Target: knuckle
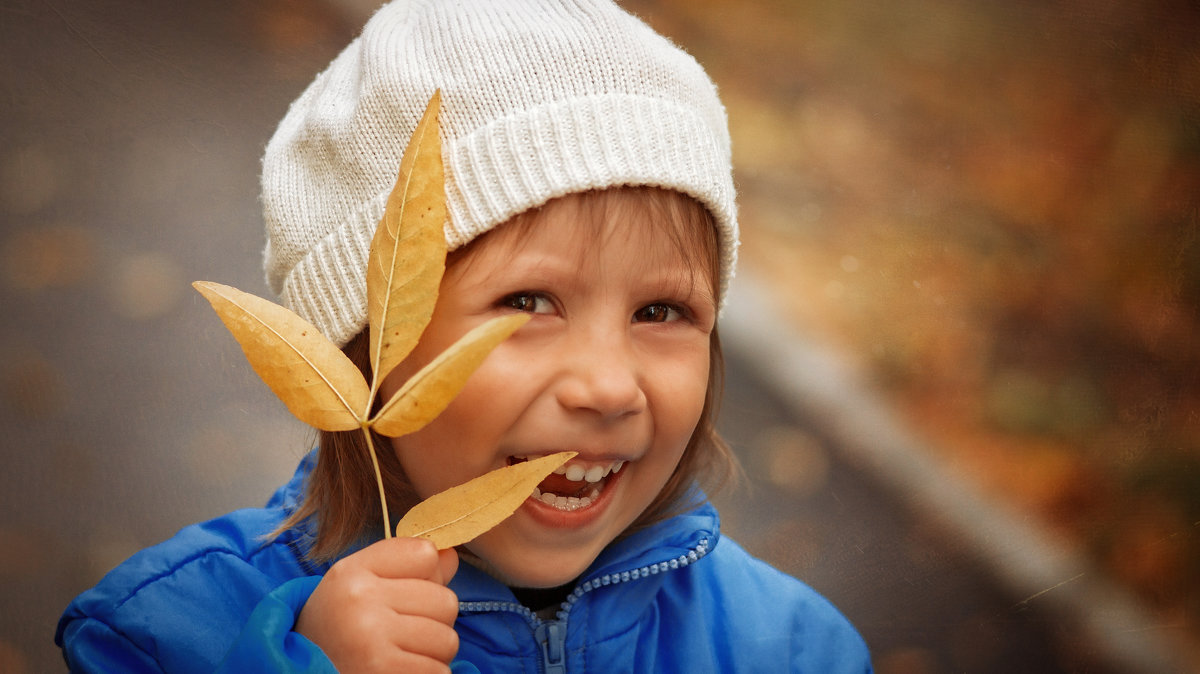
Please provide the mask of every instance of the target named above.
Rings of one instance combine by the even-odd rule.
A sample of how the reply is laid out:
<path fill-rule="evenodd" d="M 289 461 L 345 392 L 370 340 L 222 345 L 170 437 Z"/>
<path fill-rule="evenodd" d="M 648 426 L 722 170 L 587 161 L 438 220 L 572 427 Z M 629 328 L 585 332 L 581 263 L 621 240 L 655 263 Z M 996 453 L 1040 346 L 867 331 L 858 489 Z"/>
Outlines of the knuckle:
<path fill-rule="evenodd" d="M 379 634 L 381 630 L 386 628 L 386 622 L 378 611 L 360 610 L 354 610 L 347 615 L 343 615 L 339 625 L 344 639 L 355 643 L 361 646 L 370 646 L 376 641 L 372 635 Z"/>
<path fill-rule="evenodd" d="M 395 644 L 402 650 L 411 655 L 444 663 L 450 663 L 457 653 L 459 646 L 459 636 L 452 627 L 442 623 L 435 622 L 427 618 L 411 617 Z"/>
<path fill-rule="evenodd" d="M 425 563 L 436 563 L 437 555 L 436 547 L 430 541 L 418 538 L 395 538 L 396 546 L 402 546 L 406 554 L 410 556 L 413 560 Z"/>
<path fill-rule="evenodd" d="M 447 588 L 438 586 L 432 603 L 436 618 L 443 622 L 451 623 L 457 618 L 459 610 L 459 602 L 455 593 Z"/>
<path fill-rule="evenodd" d="M 439 566 L 436 550 L 433 546 L 425 541 L 420 541 L 421 544 L 413 550 L 411 559 L 414 566 L 415 573 L 421 577 L 427 578 L 431 578 L 438 572 Z"/>
<path fill-rule="evenodd" d="M 448 636 L 446 646 L 448 653 L 446 660 L 447 661 L 451 660 L 457 653 L 460 646 L 460 638 L 457 632 L 450 628 L 447 632 Z"/>
<path fill-rule="evenodd" d="M 427 655 L 441 662 L 448 663 L 456 656 L 460 644 L 458 635 L 452 628 L 444 627 L 430 634 L 426 643 Z"/>
<path fill-rule="evenodd" d="M 322 582 L 327 582 L 338 585 L 351 581 L 355 578 L 360 575 L 359 570 L 354 560 L 350 557 L 346 557 L 333 564 L 325 573 Z"/>
<path fill-rule="evenodd" d="M 375 594 L 374 589 L 374 585 L 369 579 L 358 574 L 341 579 L 339 586 L 340 590 L 346 598 L 356 603 L 369 602 Z"/>

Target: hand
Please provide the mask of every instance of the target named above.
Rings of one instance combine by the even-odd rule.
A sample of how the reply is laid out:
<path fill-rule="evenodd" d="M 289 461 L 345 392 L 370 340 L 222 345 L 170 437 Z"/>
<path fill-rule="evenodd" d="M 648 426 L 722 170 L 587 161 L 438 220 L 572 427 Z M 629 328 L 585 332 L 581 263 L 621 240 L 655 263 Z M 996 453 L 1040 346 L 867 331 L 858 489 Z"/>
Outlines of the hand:
<path fill-rule="evenodd" d="M 393 538 L 380 541 L 340 560 L 331 567 L 312 594 L 299 615 L 294 630 L 316 643 L 342 673 L 405 672 L 449 672 L 449 664 L 457 652 L 459 638 L 452 628 L 458 612 L 458 598 L 446 585 L 457 570 L 458 558 L 454 550 L 437 551 L 431 542 L 413 538 Z"/>

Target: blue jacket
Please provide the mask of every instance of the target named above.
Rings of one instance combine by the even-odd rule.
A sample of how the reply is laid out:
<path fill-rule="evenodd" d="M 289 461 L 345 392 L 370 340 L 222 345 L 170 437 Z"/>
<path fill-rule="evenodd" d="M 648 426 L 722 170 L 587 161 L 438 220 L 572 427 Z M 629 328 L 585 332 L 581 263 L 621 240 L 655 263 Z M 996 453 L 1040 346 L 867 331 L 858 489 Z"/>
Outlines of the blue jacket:
<path fill-rule="evenodd" d="M 731 539 L 719 537 L 717 512 L 708 504 L 611 544 L 583 577 L 554 620 L 542 621 L 516 601 L 510 589 L 464 563 L 450 585 L 461 601 L 456 627 L 461 643 L 454 672 L 688 672 L 870 672 L 867 647 L 852 627 L 830 604 L 805 585 L 751 557 Z M 328 567 L 310 565 L 302 558 L 310 534 L 301 526 L 264 545 L 262 535 L 273 530 L 296 504 L 316 457 L 308 455 L 291 481 L 275 494 L 265 508 L 243 510 L 184 529 L 168 541 L 137 553 L 72 602 L 59 622 L 56 638 L 73 672 L 334 672 L 332 664 L 312 642 L 291 631 L 296 616 Z"/>

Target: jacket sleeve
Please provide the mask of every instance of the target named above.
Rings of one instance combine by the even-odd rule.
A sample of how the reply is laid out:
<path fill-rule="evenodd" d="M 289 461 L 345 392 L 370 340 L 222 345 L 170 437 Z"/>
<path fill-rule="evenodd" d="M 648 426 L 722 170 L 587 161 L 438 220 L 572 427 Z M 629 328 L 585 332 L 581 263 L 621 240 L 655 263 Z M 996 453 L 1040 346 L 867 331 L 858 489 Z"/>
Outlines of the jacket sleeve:
<path fill-rule="evenodd" d="M 61 637 L 63 643 L 71 644 L 70 650 L 64 648 L 64 657 L 71 672 L 82 674 L 97 674 L 109 672 L 125 672 L 129 674 L 158 674 L 164 671 L 151 656 L 102 621 L 91 619 L 82 619 L 71 622 L 65 629 Z"/>
<path fill-rule="evenodd" d="M 252 508 L 187 528 L 167 541 L 139 552 L 111 571 L 97 585 L 74 599 L 60 620 L 56 638 L 72 671 L 170 672 L 174 674 L 210 674 L 224 659 L 261 603 L 293 601 L 302 605 L 307 596 L 279 595 L 296 587 L 280 588 L 289 582 L 315 575 L 300 565 L 288 539 L 282 538 L 264 546 L 259 533 L 271 530 L 280 517 L 277 512 Z"/>
<path fill-rule="evenodd" d="M 267 595 L 255 608 L 217 670 L 217 674 L 234 674 L 242 672 L 291 672 L 316 674 L 335 673 L 336 669 L 318 646 L 292 629 L 303 606 L 320 581 L 320 576 L 309 576 L 288 581 Z"/>
<path fill-rule="evenodd" d="M 321 578 L 317 575 L 288 581 L 264 597 L 252 612 L 216 672 L 220 674 L 234 674 L 242 672 L 293 672 L 315 674 L 336 673 L 336 669 L 320 649 L 306 638 L 292 631 L 297 615 Z M 154 657 L 101 620 L 87 618 L 73 621 L 65 628 L 62 638 L 70 671 L 83 674 L 118 672 L 131 674 L 160 673 L 164 670 Z"/>

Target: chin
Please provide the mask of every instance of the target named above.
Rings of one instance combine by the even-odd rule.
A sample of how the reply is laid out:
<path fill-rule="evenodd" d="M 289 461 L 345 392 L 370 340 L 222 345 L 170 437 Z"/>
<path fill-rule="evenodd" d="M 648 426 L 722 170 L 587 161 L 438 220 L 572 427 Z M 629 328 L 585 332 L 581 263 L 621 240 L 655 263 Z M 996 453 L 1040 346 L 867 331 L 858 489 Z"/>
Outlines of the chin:
<path fill-rule="evenodd" d="M 527 574 L 509 579 L 506 583 L 509 587 L 516 587 L 540 589 L 559 587 L 572 582 L 582 574 L 586 566 L 580 569 L 578 573 L 565 573 Z"/>
<path fill-rule="evenodd" d="M 527 547 L 518 555 L 494 555 L 487 544 L 477 546 L 468 543 L 460 552 L 461 558 L 509 587 L 534 588 L 554 588 L 570 583 L 582 575 L 593 562 L 596 555 L 590 555 L 582 551 L 571 551 L 564 554 L 551 551 L 532 551 Z"/>

